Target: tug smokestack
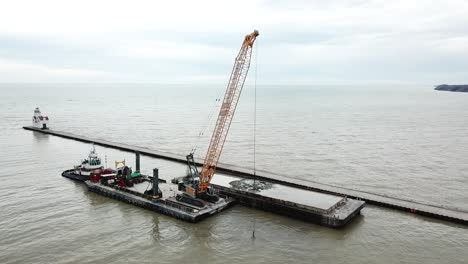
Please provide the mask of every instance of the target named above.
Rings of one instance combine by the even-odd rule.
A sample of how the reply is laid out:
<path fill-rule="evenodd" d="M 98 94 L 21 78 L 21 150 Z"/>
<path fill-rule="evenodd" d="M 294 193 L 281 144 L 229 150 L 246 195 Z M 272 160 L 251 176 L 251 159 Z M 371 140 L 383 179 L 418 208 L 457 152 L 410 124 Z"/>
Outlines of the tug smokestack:
<path fill-rule="evenodd" d="M 136 156 L 136 171 L 134 172 L 140 172 L 140 154 L 139 152 L 135 152 Z"/>
<path fill-rule="evenodd" d="M 159 188 L 158 183 L 159 183 L 158 168 L 154 168 L 153 171 L 153 196 L 157 196 L 159 192 Z"/>

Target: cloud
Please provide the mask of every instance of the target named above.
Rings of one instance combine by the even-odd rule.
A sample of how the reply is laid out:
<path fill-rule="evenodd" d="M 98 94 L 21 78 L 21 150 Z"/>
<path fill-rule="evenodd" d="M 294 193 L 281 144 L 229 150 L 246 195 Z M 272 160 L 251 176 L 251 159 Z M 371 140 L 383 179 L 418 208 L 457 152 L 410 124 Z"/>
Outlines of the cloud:
<path fill-rule="evenodd" d="M 4 82 L 10 82 L 25 81 L 23 82 L 34 81 L 55 82 L 66 81 L 70 79 L 78 80 L 82 78 L 86 80 L 106 80 L 113 76 L 108 73 L 84 69 L 62 68 L 54 68 L 42 65 L 36 64 L 24 63 L 0 60 L 0 79 Z"/>
<path fill-rule="evenodd" d="M 155 29 L 172 29 L 179 30 L 185 28 L 196 28 L 200 31 L 208 31 L 216 28 L 221 29 L 228 25 L 235 26 L 243 22 L 238 17 L 254 14 L 252 10 L 246 6 L 255 6 L 257 1 L 250 1 L 242 0 L 235 2 L 223 2 L 210 0 L 206 1 L 154 1 L 150 0 L 122 1 L 103 0 L 99 1 L 88 0 L 74 1 L 47 0 L 39 1 L 17 0 L 4 5 L 0 12 L 0 31 L 39 34 L 66 34 L 70 35 L 93 32 L 114 32 Z"/>
<path fill-rule="evenodd" d="M 172 41 L 143 41 L 145 40 L 137 42 L 128 42 L 119 46 L 114 47 L 113 54 L 116 56 L 124 56 L 132 58 L 170 61 L 174 61 L 179 59 L 184 61 L 195 62 L 202 60 L 207 61 L 211 61 L 216 58 L 227 58 L 235 56 L 236 51 L 223 47 L 197 43 L 188 43 Z"/>
<path fill-rule="evenodd" d="M 258 49 L 259 83 L 320 82 L 333 82 L 398 81 L 430 83 L 458 81 L 466 77 L 468 69 L 468 27 L 468 2 L 461 0 L 433 1 L 425 0 L 404 1 L 362 0 L 295 0 L 291 1 L 257 0 L 253 1 L 241 0 L 231 2 L 207 0 L 191 1 L 106 1 L 58 1 L 54 0 L 32 1 L 18 0 L 5 3 L 0 10 L 0 57 L 7 61 L 20 63 L 25 62 L 47 68 L 48 72 L 42 68 L 40 76 L 30 69 L 21 75 L 22 68 L 9 68 L 17 73 L 9 76 L 22 76 L 17 80 L 30 79 L 48 79 L 44 76 L 58 76 L 62 79 L 76 80 L 109 78 L 111 82 L 116 80 L 162 82 L 192 81 L 196 82 L 215 81 L 227 78 L 244 35 L 256 28 L 261 31 L 257 44 Z M 68 69 L 78 69 L 102 73 L 98 76 L 90 74 L 80 75 L 59 73 Z"/>

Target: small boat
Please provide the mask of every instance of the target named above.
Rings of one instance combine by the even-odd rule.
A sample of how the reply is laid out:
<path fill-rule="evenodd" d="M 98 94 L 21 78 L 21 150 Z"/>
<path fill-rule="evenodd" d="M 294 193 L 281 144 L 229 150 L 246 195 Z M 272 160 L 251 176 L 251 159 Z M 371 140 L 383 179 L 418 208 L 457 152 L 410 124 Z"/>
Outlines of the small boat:
<path fill-rule="evenodd" d="M 89 180 L 91 176 L 96 175 L 100 175 L 106 172 L 111 169 L 105 170 L 101 163 L 101 159 L 97 155 L 94 145 L 93 144 L 93 148 L 90 152 L 87 159 L 82 160 L 81 164 L 76 166 L 72 169 L 67 170 L 62 173 L 62 176 L 74 180 L 83 182 Z"/>

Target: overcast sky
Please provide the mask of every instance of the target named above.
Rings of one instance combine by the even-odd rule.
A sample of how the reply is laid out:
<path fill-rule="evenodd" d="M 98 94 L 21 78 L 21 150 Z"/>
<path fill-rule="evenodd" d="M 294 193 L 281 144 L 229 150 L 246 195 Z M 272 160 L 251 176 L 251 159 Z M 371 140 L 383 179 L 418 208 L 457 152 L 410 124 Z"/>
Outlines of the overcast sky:
<path fill-rule="evenodd" d="M 144 82 L 167 83 L 226 83 L 235 56 L 245 35 L 257 29 L 261 32 L 254 52 L 258 52 L 258 83 L 332 84 L 341 83 L 415 83 L 428 84 L 451 83 L 468 83 L 468 0 L 414 0 L 398 1 L 394 0 L 376 1 L 359 0 L 261 1 L 252 0 L 218 1 L 137 1 L 105 1 L 89 0 L 71 1 L 57 0 L 25 1 L 0 1 L 0 82 Z"/>

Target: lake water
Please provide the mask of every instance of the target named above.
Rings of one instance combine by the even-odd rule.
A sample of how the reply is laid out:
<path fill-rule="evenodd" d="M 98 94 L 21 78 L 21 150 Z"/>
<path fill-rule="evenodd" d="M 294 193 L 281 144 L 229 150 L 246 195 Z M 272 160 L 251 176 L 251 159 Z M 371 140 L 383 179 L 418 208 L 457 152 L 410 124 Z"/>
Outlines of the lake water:
<path fill-rule="evenodd" d="M 61 177 L 60 173 L 77 163 L 88 154 L 90 146 L 82 143 L 23 130 L 21 126 L 30 125 L 34 107 L 39 106 L 44 114 L 50 117 L 53 129 L 185 155 L 197 144 L 196 157 L 204 157 L 217 112 L 215 99 L 224 93 L 223 85 L 99 84 L 0 84 L 0 112 L 3 128 L 0 132 L 0 263 L 152 262 L 165 263 L 205 262 L 210 263 L 283 263 L 291 260 L 297 263 L 468 263 L 468 227 L 367 205 L 359 217 L 344 229 L 336 230 L 240 206 L 236 206 L 216 216 L 196 224 L 190 224 L 87 192 L 84 186 Z M 263 86 L 257 86 L 257 168 L 297 178 L 468 210 L 468 94 L 433 91 L 429 86 Z M 244 89 L 220 162 L 248 168 L 253 167 L 253 86 L 248 84 Z M 185 174 L 185 168 L 179 164 L 143 157 L 142 172 L 151 173 L 153 167 L 158 167 L 162 177 L 167 179 Z M 112 165 L 115 160 L 127 159 L 132 166 L 134 155 L 97 146 L 98 153 Z M 256 239 L 252 240 L 251 236 L 254 220 L 256 228 Z"/>

